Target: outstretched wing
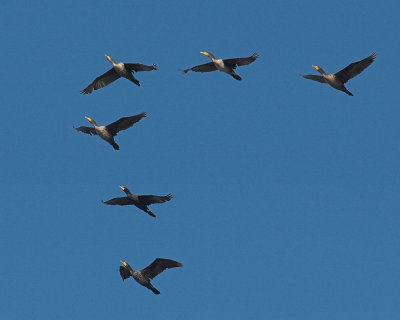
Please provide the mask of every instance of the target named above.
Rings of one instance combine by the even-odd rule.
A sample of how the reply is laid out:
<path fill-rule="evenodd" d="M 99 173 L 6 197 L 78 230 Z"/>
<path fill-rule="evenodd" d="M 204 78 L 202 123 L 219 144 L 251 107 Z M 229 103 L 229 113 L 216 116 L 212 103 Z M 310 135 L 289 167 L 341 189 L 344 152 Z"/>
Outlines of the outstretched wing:
<path fill-rule="evenodd" d="M 250 64 L 254 62 L 260 56 L 256 53 L 255 52 L 252 56 L 248 57 L 241 58 L 223 59 L 225 65 L 227 65 L 234 69 L 238 66 L 241 66 Z"/>
<path fill-rule="evenodd" d="M 156 258 L 150 265 L 145 268 L 141 270 L 142 273 L 151 279 L 155 277 L 166 269 L 178 267 L 182 267 L 184 265 L 181 263 L 170 259 L 160 258 Z"/>
<path fill-rule="evenodd" d="M 122 280 L 128 279 L 131 275 L 129 271 L 126 267 L 122 266 L 121 265 L 119 269 Z"/>
<path fill-rule="evenodd" d="M 87 126 L 75 127 L 73 126 L 74 129 L 81 132 L 91 135 L 97 135 L 97 133 L 94 127 L 85 127 Z"/>
<path fill-rule="evenodd" d="M 119 205 L 123 206 L 126 205 L 130 205 L 134 204 L 133 200 L 127 197 L 117 197 L 119 198 L 115 198 L 105 201 L 101 201 L 105 204 L 112 205 Z"/>
<path fill-rule="evenodd" d="M 194 67 L 183 70 L 183 73 L 186 73 L 190 71 L 199 72 L 209 72 L 217 70 L 213 62 L 209 62 L 211 63 L 201 64 L 203 65 L 194 66 Z"/>
<path fill-rule="evenodd" d="M 106 126 L 107 129 L 114 137 L 119 131 L 127 129 L 133 126 L 133 124 L 139 121 L 144 117 L 146 117 L 146 112 L 142 112 L 142 113 L 137 115 L 126 117 L 124 117 Z"/>
<path fill-rule="evenodd" d="M 169 201 L 173 198 L 173 194 L 169 194 L 165 196 L 149 195 L 140 195 L 138 196 L 139 202 L 146 205 L 146 206 L 149 205 L 156 203 L 163 203 L 167 201 Z"/>
<path fill-rule="evenodd" d="M 374 52 L 368 57 L 364 59 L 354 63 L 352 63 L 345 68 L 335 74 L 335 75 L 341 82 L 345 83 L 352 78 L 358 75 L 359 74 L 370 65 L 374 61 L 376 57 L 376 53 Z"/>
<path fill-rule="evenodd" d="M 127 69 L 131 72 L 148 71 L 157 70 L 158 68 L 156 64 L 151 65 L 147 65 L 136 63 L 124 63 L 126 69 Z"/>
<path fill-rule="evenodd" d="M 302 75 L 300 72 L 299 75 L 300 76 L 304 78 L 320 82 L 321 83 L 326 83 L 325 79 L 321 76 L 317 75 Z"/>
<path fill-rule="evenodd" d="M 121 77 L 117 74 L 117 73 L 114 68 L 113 68 L 108 71 L 95 79 L 92 83 L 82 90 L 81 91 L 82 94 L 88 94 L 92 93 L 93 90 L 96 90 L 104 87 Z"/>

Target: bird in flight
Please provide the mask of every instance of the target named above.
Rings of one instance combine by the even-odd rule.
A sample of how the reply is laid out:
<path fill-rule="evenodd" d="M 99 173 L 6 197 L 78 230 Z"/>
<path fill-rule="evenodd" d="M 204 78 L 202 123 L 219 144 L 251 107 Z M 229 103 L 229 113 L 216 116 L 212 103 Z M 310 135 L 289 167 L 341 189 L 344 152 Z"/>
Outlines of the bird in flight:
<path fill-rule="evenodd" d="M 375 52 L 366 58 L 362 60 L 352 63 L 337 73 L 327 74 L 321 67 L 313 65 L 312 67 L 322 74 L 321 76 L 317 75 L 303 75 L 299 72 L 299 76 L 322 83 L 328 83 L 332 87 L 338 90 L 342 91 L 351 96 L 353 95 L 344 85 L 346 82 L 359 74 L 365 69 L 372 64 L 376 57 L 376 53 Z"/>
<path fill-rule="evenodd" d="M 128 188 L 122 186 L 119 187 L 126 193 L 126 197 L 120 197 L 111 199 L 103 202 L 104 204 L 113 205 L 122 205 L 120 206 L 129 205 L 134 205 L 148 214 L 153 217 L 157 217 L 153 212 L 149 210 L 148 206 L 155 203 L 163 203 L 172 199 L 174 195 L 170 194 L 165 196 L 149 195 L 139 195 L 131 193 Z"/>
<path fill-rule="evenodd" d="M 125 130 L 133 126 L 136 122 L 140 121 L 144 117 L 146 117 L 146 112 L 143 112 L 137 115 L 120 118 L 120 119 L 108 125 L 104 126 L 98 125 L 93 119 L 89 117 L 84 117 L 94 126 L 92 127 L 83 126 L 79 127 L 72 127 L 76 130 L 90 135 L 98 135 L 104 140 L 111 144 L 115 150 L 119 150 L 119 145 L 115 142 L 114 138 L 120 130 Z"/>
<path fill-rule="evenodd" d="M 125 78 L 136 84 L 138 86 L 140 86 L 140 83 L 133 75 L 134 72 L 144 71 L 148 71 L 157 70 L 157 65 L 153 64 L 152 66 L 136 63 L 129 63 L 117 62 L 113 60 L 109 55 L 105 55 L 108 61 L 112 63 L 113 67 L 105 73 L 98 77 L 90 84 L 86 88 L 80 91 L 83 94 L 90 94 L 93 90 L 97 90 L 106 86 L 113 82 L 121 77 Z"/>
<path fill-rule="evenodd" d="M 226 73 L 230 75 L 237 80 L 242 80 L 242 78 L 237 74 L 235 72 L 236 67 L 250 64 L 254 62 L 260 56 L 256 53 L 249 57 L 240 58 L 222 59 L 217 59 L 212 53 L 208 52 L 199 52 L 202 54 L 210 58 L 212 62 L 200 65 L 194 66 L 194 67 L 183 70 L 185 74 L 190 71 L 199 72 L 209 72 L 218 70 L 222 72 Z"/>
<path fill-rule="evenodd" d="M 123 280 L 127 279 L 132 276 L 138 283 L 147 288 L 157 295 L 161 293 L 152 285 L 150 280 L 152 279 L 161 273 L 166 269 L 178 267 L 182 267 L 184 265 L 181 263 L 170 259 L 160 258 L 156 258 L 150 265 L 143 269 L 139 270 L 133 270 L 130 265 L 126 262 L 121 260 L 122 266 L 120 266 L 120 275 Z"/>

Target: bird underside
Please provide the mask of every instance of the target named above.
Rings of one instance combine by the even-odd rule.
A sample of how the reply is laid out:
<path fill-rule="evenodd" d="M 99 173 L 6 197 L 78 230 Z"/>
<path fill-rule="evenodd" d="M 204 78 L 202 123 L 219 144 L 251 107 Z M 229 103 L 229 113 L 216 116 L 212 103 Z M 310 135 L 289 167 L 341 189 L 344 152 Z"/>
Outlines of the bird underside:
<path fill-rule="evenodd" d="M 232 66 L 229 66 L 224 63 L 222 59 L 220 61 L 214 62 L 215 65 L 217 69 L 218 70 L 222 72 L 230 75 L 235 79 L 239 81 L 243 79 L 238 75 L 236 74 L 234 70 L 236 67 L 236 65 Z"/>
<path fill-rule="evenodd" d="M 322 83 L 328 84 L 335 89 L 342 91 L 351 96 L 355 96 L 349 91 L 348 91 L 344 84 L 337 80 L 334 74 L 330 74 L 325 76 L 315 75 L 310 74 L 308 75 L 304 75 L 300 73 L 299 72 L 299 76 L 303 77 L 303 78 L 311 80 Z"/>
<path fill-rule="evenodd" d="M 342 82 L 338 79 L 337 78 L 335 74 L 329 74 L 324 76 L 326 83 L 327 83 L 332 87 L 338 90 L 342 91 L 351 96 L 353 96 L 353 94 L 349 91 L 347 89 Z"/>

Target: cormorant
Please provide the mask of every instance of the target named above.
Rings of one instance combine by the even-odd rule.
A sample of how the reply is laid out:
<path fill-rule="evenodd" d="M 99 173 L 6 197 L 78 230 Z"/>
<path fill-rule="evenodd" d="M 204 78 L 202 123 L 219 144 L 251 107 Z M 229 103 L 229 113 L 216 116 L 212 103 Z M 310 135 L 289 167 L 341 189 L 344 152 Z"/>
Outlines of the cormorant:
<path fill-rule="evenodd" d="M 135 123 L 139 121 L 144 117 L 146 117 L 146 112 L 143 112 L 137 115 L 120 118 L 120 119 L 106 126 L 99 126 L 93 119 L 89 117 L 84 117 L 95 127 L 90 127 L 82 126 L 77 128 L 73 127 L 76 130 L 87 134 L 94 135 L 98 135 L 104 140 L 111 144 L 115 150 L 119 150 L 119 146 L 114 140 L 114 136 L 116 136 L 119 131 L 127 129 L 131 127 Z"/>
<path fill-rule="evenodd" d="M 199 72 L 209 72 L 217 70 L 224 72 L 230 75 L 237 80 L 243 80 L 240 76 L 236 74 L 234 70 L 235 70 L 237 66 L 247 65 L 255 61 L 259 56 L 256 52 L 252 56 L 243 58 L 220 59 L 216 59 L 212 53 L 208 52 L 199 52 L 209 57 L 212 61 L 212 62 L 196 66 L 183 70 L 184 74 L 190 71 Z"/>
<path fill-rule="evenodd" d="M 145 268 L 141 270 L 133 270 L 130 265 L 126 262 L 121 260 L 122 266 L 120 266 L 120 274 L 122 279 L 124 280 L 132 276 L 138 283 L 147 288 L 157 295 L 161 293 L 151 284 L 150 280 L 152 279 L 161 273 L 166 269 L 178 267 L 182 267 L 184 265 L 181 263 L 170 259 L 160 258 L 156 258 L 150 265 Z"/>
<path fill-rule="evenodd" d="M 111 199 L 107 201 L 103 201 L 104 204 L 113 205 L 122 205 L 120 206 L 129 205 L 134 205 L 147 213 L 153 217 L 157 217 L 154 213 L 149 210 L 147 206 L 156 203 L 163 203 L 172 199 L 173 195 L 169 194 L 165 196 L 149 195 L 140 195 L 132 194 L 129 189 L 123 186 L 119 187 L 126 193 L 127 197 L 120 197 Z"/>
<path fill-rule="evenodd" d="M 104 87 L 108 85 L 121 77 L 123 77 L 133 82 L 138 86 L 140 86 L 139 82 L 133 75 L 134 72 L 144 71 L 148 71 L 157 70 L 157 66 L 158 65 L 154 64 L 150 66 L 142 64 L 136 63 L 131 63 L 115 62 L 109 55 L 105 55 L 108 61 L 109 61 L 113 64 L 113 68 L 112 68 L 105 73 L 98 77 L 90 84 L 86 88 L 80 91 L 83 94 L 89 94 L 93 91 Z"/>
<path fill-rule="evenodd" d="M 332 74 L 326 74 L 324 70 L 321 67 L 312 65 L 322 76 L 316 75 L 303 75 L 300 73 L 298 74 L 304 78 L 309 79 L 323 83 L 327 83 L 334 88 L 342 91 L 351 96 L 353 95 L 344 85 L 347 81 L 361 73 L 365 69 L 374 61 L 376 57 L 376 53 L 374 51 L 370 56 L 364 59 L 357 62 L 352 63 L 342 70 L 336 73 Z"/>

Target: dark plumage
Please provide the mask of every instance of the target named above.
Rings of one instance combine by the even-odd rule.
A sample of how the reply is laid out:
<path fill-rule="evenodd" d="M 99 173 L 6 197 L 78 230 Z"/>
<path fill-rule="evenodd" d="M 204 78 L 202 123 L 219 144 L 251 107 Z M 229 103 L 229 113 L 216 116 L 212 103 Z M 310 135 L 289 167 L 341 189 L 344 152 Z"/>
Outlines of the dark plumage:
<path fill-rule="evenodd" d="M 184 265 L 181 263 L 170 259 L 160 258 L 156 258 L 150 265 L 145 268 L 141 270 L 133 270 L 130 265 L 126 262 L 121 260 L 122 266 L 120 266 L 120 274 L 122 279 L 125 280 L 131 276 L 140 284 L 151 290 L 156 296 L 161 293 L 151 284 L 150 280 L 152 279 L 161 273 L 166 269 L 178 267 L 182 267 Z"/>
<path fill-rule="evenodd" d="M 247 65 L 255 61 L 259 56 L 256 52 L 252 56 L 243 58 L 220 59 L 216 59 L 212 53 L 208 52 L 199 52 L 209 57 L 212 61 L 212 62 L 196 66 L 183 70 L 184 74 L 190 71 L 199 72 L 209 72 L 218 70 L 227 73 L 233 77 L 237 80 L 242 80 L 240 76 L 236 74 L 234 70 L 239 66 Z"/>
<path fill-rule="evenodd" d="M 153 217 L 157 217 L 154 213 L 149 210 L 147 206 L 156 203 L 163 203 L 172 199 L 173 195 L 169 194 L 165 196 L 149 195 L 140 195 L 132 194 L 129 189 L 123 186 L 119 187 L 126 193 L 127 197 L 120 197 L 111 199 L 107 201 L 103 201 L 104 204 L 113 205 L 122 205 L 120 206 L 129 205 L 134 205 L 147 213 Z"/>
<path fill-rule="evenodd" d="M 304 78 L 316 81 L 322 83 L 327 83 L 334 88 L 342 91 L 351 96 L 353 95 L 344 85 L 347 81 L 361 73 L 365 69 L 374 61 L 376 57 L 376 53 L 374 52 L 368 57 L 364 59 L 357 62 L 352 63 L 345 68 L 338 72 L 334 74 L 326 74 L 322 68 L 318 66 L 311 66 L 321 73 L 322 76 L 316 75 L 304 75 L 298 74 Z"/>
<path fill-rule="evenodd" d="M 144 116 L 145 118 L 147 113 L 143 112 L 137 115 L 120 118 L 120 119 L 106 126 L 99 126 L 92 118 L 84 117 L 95 127 L 88 127 L 84 126 L 78 127 L 72 127 L 76 130 L 87 134 L 94 135 L 98 135 L 104 140 L 111 144 L 115 150 L 119 150 L 119 146 L 114 140 L 114 136 L 116 136 L 119 131 L 127 129 L 133 126 L 136 122 L 140 121 Z"/>
<path fill-rule="evenodd" d="M 112 68 L 105 73 L 98 77 L 90 84 L 86 88 L 80 91 L 83 94 L 89 94 L 93 91 L 104 87 L 108 85 L 121 77 L 123 77 L 129 80 L 134 83 L 138 86 L 140 86 L 139 82 L 133 75 L 134 72 L 144 71 L 148 71 L 157 70 L 157 66 L 154 64 L 150 66 L 137 63 L 131 63 L 115 62 L 110 56 L 106 55 L 107 60 L 113 64 L 113 68 Z"/>

